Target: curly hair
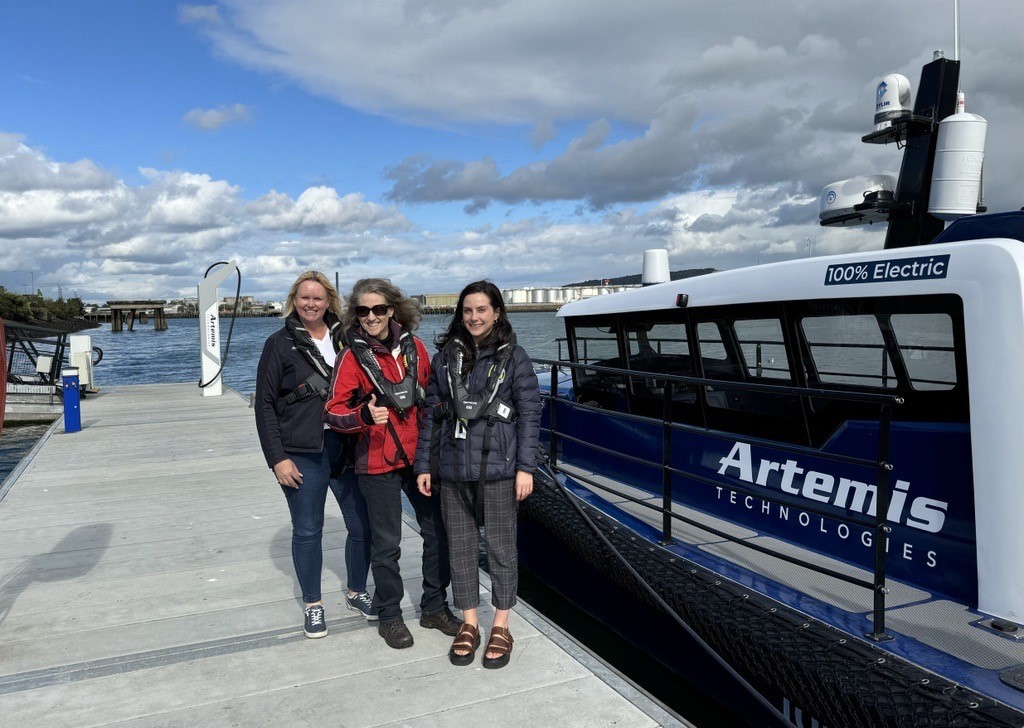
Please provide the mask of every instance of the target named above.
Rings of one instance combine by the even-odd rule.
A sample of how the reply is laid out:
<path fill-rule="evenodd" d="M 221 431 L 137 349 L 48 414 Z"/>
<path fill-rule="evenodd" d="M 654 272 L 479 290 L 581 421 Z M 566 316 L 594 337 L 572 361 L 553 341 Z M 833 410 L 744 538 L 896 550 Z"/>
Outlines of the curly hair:
<path fill-rule="evenodd" d="M 328 310 L 340 319 L 342 315 L 340 296 L 334 286 L 322 272 L 310 270 L 299 275 L 291 287 L 287 295 L 282 314 L 282 318 L 287 318 L 295 309 L 295 300 L 297 296 L 298 289 L 303 282 L 313 281 L 321 285 L 326 291 L 328 303 Z"/>
<path fill-rule="evenodd" d="M 356 281 L 347 299 L 347 307 L 341 317 L 343 325 L 347 329 L 356 324 L 355 308 L 359 303 L 360 297 L 367 294 L 377 294 L 383 297 L 388 305 L 394 308 L 394 320 L 411 332 L 418 328 L 422 313 L 421 304 L 414 299 L 409 297 L 389 280 L 380 278 L 366 278 Z"/>

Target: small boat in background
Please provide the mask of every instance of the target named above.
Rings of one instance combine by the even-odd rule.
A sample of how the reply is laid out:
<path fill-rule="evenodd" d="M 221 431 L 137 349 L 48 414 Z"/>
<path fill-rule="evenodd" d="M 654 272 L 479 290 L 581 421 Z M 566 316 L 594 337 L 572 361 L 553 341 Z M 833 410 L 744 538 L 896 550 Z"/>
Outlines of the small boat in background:
<path fill-rule="evenodd" d="M 50 422 L 62 415 L 63 408 L 60 378 L 62 367 L 69 365 L 78 367 L 82 393 L 98 392 L 93 379 L 93 367 L 102 360 L 102 350 L 92 345 L 90 336 L 34 325 L 3 321 L 3 379 L 5 383 L 3 417 L 5 425 L 35 422 Z"/>

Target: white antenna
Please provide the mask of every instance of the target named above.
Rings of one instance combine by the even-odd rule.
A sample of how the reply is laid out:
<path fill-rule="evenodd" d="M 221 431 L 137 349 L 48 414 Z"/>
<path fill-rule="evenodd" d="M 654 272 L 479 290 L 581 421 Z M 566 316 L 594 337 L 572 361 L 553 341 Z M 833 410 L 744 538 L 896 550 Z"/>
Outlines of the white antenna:
<path fill-rule="evenodd" d="M 959 0 L 954 0 L 954 50 L 953 61 L 960 61 L 960 5 Z"/>

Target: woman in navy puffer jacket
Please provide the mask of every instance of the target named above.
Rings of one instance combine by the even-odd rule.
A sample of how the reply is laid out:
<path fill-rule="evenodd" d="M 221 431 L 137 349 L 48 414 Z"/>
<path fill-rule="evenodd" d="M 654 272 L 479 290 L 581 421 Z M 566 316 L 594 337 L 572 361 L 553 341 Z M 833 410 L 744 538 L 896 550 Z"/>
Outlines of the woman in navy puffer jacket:
<path fill-rule="evenodd" d="M 495 617 L 482 665 L 497 669 L 508 663 L 513 642 L 508 627 L 509 610 L 516 604 L 517 576 L 516 520 L 518 503 L 532 492 L 534 472 L 538 464 L 541 402 L 537 378 L 528 355 L 516 342 L 499 289 L 488 281 L 471 283 L 462 291 L 449 329 L 437 339 L 440 350 L 434 358 L 426 394 L 426 418 L 421 424 L 415 462 L 418 488 L 425 496 L 439 490 L 444 521 L 448 532 L 454 602 L 465 618 L 448 654 L 453 665 L 470 665 L 480 642 L 477 608 L 479 604 L 478 564 L 478 526 L 483 525 L 487 544 Z"/>

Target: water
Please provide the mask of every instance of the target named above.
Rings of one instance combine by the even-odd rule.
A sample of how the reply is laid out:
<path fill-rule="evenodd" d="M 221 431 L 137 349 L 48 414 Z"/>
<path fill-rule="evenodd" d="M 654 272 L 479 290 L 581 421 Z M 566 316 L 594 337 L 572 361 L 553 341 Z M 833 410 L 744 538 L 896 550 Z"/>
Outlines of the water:
<path fill-rule="evenodd" d="M 84 333 L 92 335 L 92 344 L 103 349 L 103 360 L 94 370 L 94 377 L 99 387 L 130 384 L 200 382 L 200 351 L 198 319 L 169 319 L 167 331 L 155 332 L 151 326 L 137 325 L 134 331 L 111 332 L 108 324 Z M 226 386 L 246 396 L 254 391 L 258 361 L 266 338 L 283 325 L 280 318 L 240 318 L 235 321 L 223 374 L 223 381 Z M 555 358 L 558 352 L 556 339 L 565 337 L 563 322 L 552 313 L 529 312 L 509 315 L 519 342 L 531 356 L 538 358 Z M 449 315 L 430 315 L 424 317 L 416 333 L 427 345 L 428 351 L 434 352 L 433 340 L 435 336 L 446 328 L 450 320 Z M 221 318 L 222 351 L 227 338 L 230 319 Z"/>
<path fill-rule="evenodd" d="M 23 426 L 11 427 L 5 426 L 0 437 L 0 485 L 4 482 L 20 461 L 31 449 L 48 428 L 50 424 L 32 424 Z"/>

